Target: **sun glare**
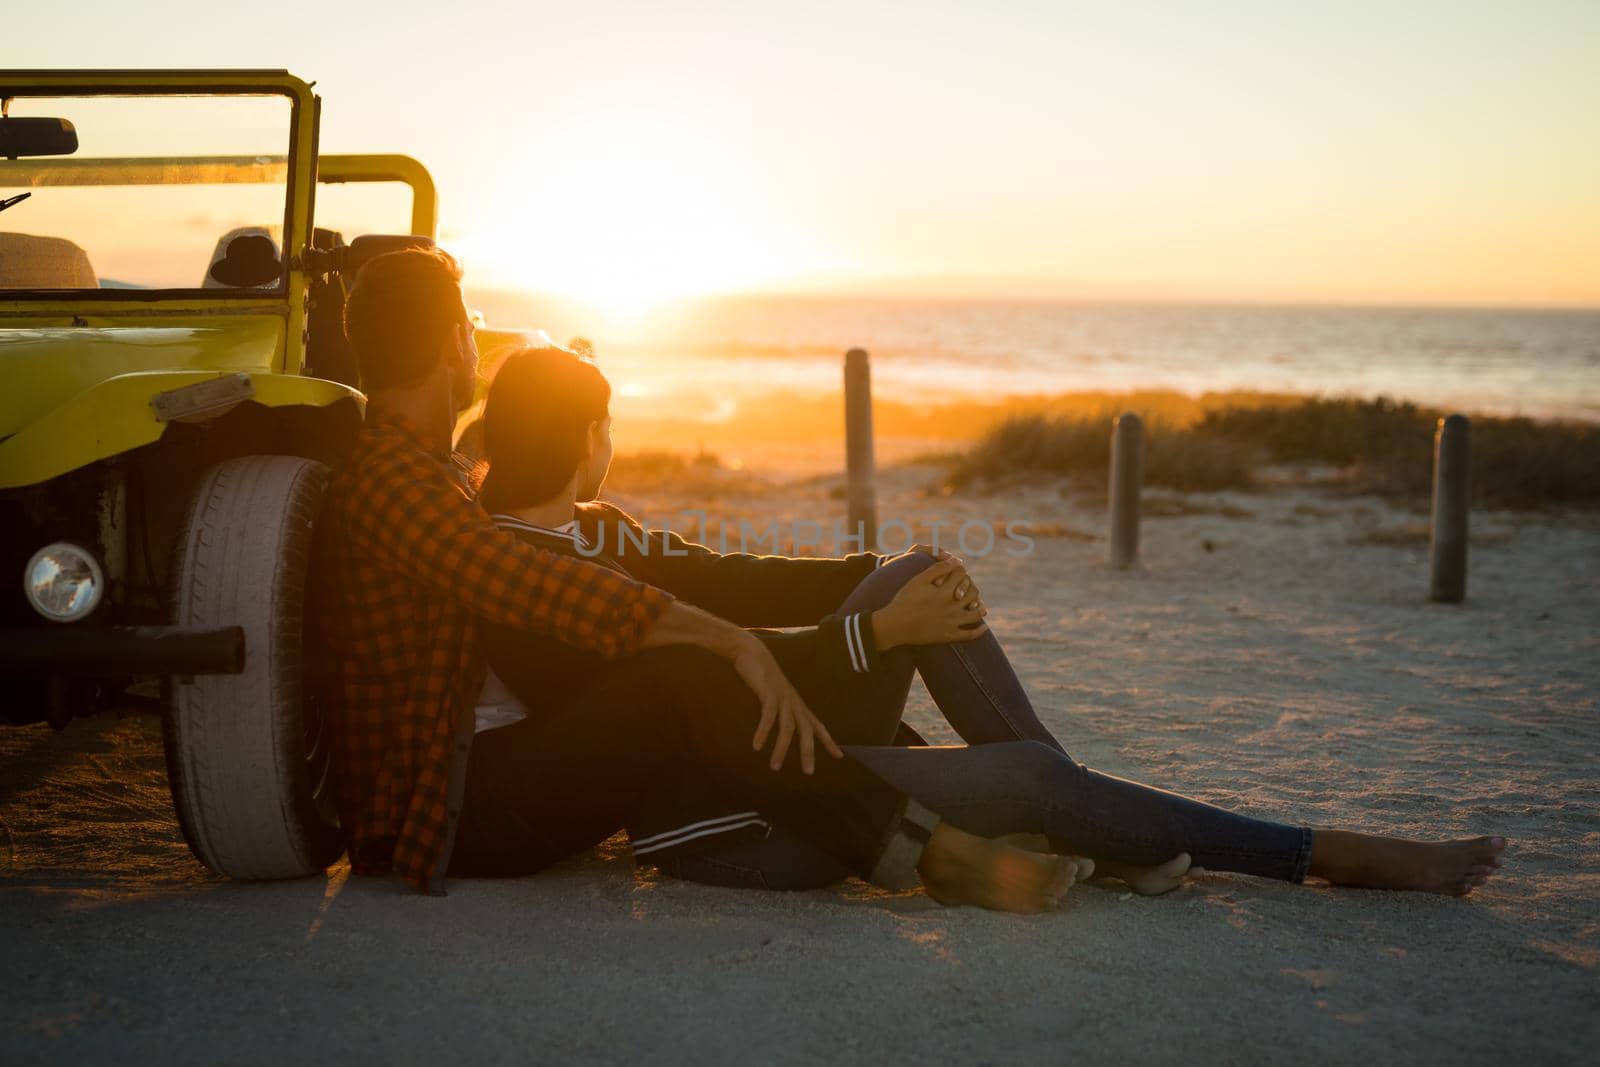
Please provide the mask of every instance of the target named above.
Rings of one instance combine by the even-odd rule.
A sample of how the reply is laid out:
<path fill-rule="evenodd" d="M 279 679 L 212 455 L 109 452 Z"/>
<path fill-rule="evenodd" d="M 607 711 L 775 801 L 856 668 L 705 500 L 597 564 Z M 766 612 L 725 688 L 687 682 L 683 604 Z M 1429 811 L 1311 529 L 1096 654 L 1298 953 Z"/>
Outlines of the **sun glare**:
<path fill-rule="evenodd" d="M 636 315 L 678 298 L 757 287 L 794 269 L 785 243 L 773 230 L 766 206 L 726 145 L 700 142 L 622 115 L 601 116 L 581 129 L 564 132 L 560 157 L 527 159 L 522 165 L 507 167 L 496 197 L 496 215 L 452 240 L 480 284 L 545 292 L 577 299 L 613 315 Z"/>

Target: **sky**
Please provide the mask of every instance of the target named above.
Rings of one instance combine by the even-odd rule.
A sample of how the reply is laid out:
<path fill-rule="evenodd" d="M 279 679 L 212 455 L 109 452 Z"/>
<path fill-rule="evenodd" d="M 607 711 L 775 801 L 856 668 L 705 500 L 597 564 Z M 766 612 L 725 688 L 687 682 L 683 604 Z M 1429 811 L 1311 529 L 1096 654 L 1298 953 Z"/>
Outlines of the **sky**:
<path fill-rule="evenodd" d="M 318 84 L 325 151 L 403 151 L 424 161 L 441 188 L 441 235 L 477 283 L 636 303 L 704 292 L 783 291 L 1015 298 L 1600 306 L 1600 3 L 1589 0 L 1506 3 L 1074 2 L 679 3 L 297 0 L 238 7 L 173 0 L 73 0 L 65 5 L 16 4 L 0 24 L 0 68 L 280 66 Z"/>

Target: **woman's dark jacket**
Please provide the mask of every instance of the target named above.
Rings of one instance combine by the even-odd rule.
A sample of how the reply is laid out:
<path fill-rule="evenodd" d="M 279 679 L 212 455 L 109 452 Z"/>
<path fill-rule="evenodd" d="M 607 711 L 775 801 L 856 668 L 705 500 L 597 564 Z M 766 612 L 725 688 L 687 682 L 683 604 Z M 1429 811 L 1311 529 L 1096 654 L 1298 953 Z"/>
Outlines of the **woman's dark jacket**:
<path fill-rule="evenodd" d="M 869 613 L 838 616 L 837 609 L 856 587 L 885 557 L 863 552 L 840 558 L 803 558 L 718 552 L 666 530 L 647 529 L 615 505 L 598 501 L 577 504 L 575 518 L 586 545 L 581 548 L 569 534 L 537 527 L 507 515 L 495 515 L 496 523 L 539 547 L 610 566 L 733 623 L 754 630 L 768 645 L 786 645 L 782 658 L 787 670 L 843 677 L 871 671 L 879 661 Z M 548 636 L 503 626 L 488 626 L 486 640 L 490 666 L 534 717 L 582 713 L 582 690 L 606 669 L 606 659 Z M 652 799 L 629 828 L 636 855 L 656 862 L 673 854 L 767 833 L 770 828 L 757 812 L 732 811 L 696 772 L 686 774 L 676 794 Z M 805 627 L 780 633 L 776 627 Z"/>

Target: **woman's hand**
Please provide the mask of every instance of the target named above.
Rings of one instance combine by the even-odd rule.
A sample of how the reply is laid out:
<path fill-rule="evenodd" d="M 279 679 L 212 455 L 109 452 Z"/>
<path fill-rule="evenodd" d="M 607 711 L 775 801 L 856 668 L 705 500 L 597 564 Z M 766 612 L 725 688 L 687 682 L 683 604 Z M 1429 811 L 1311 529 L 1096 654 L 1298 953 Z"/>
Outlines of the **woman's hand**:
<path fill-rule="evenodd" d="M 792 741 L 798 733 L 801 769 L 807 776 L 814 772 L 816 742 L 818 738 L 831 757 L 842 758 L 842 753 L 823 724 L 815 716 L 794 688 L 764 643 L 746 632 L 746 639 L 731 658 L 732 665 L 761 702 L 761 719 L 752 740 L 752 749 L 763 749 L 775 724 L 778 730 L 769 765 L 774 772 L 781 769 Z"/>
<path fill-rule="evenodd" d="M 987 632 L 987 624 L 981 621 L 987 612 L 977 588 L 960 561 L 952 557 L 943 559 L 922 571 L 907 582 L 888 605 L 872 614 L 872 623 L 878 649 L 884 651 L 899 645 L 937 644 L 972 640 Z"/>

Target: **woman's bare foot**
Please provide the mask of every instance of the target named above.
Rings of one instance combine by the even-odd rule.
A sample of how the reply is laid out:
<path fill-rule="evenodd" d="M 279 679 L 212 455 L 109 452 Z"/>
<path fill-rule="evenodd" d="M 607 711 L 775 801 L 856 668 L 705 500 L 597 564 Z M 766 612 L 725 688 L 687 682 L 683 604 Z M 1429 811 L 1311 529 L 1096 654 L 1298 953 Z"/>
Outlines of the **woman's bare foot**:
<path fill-rule="evenodd" d="M 1193 867 L 1190 855 L 1186 851 L 1157 866 L 1140 866 L 1119 864 L 1101 859 L 1097 868 L 1098 875 L 1119 879 L 1135 892 L 1147 896 L 1158 896 L 1179 888 Z"/>
<path fill-rule="evenodd" d="M 1507 842 L 1502 837 L 1479 837 L 1446 842 L 1428 843 L 1335 830 L 1314 830 L 1309 873 L 1339 885 L 1383 889 L 1420 891 L 1463 897 L 1486 881 L 1502 863 L 1500 856 Z"/>
<path fill-rule="evenodd" d="M 946 905 L 972 904 L 992 910 L 1029 914 L 1053 910 L 1078 878 L 1092 874 L 1093 862 L 1079 857 L 1056 856 L 1022 849 L 1002 842 L 972 835 L 941 821 L 925 847 L 917 870 L 930 897 Z"/>
<path fill-rule="evenodd" d="M 1148 896 L 1162 895 L 1179 887 L 1191 870 L 1191 859 L 1188 853 L 1181 853 L 1164 863 L 1156 866 L 1139 866 L 1102 859 L 1092 862 L 1091 870 L 1095 880 L 1110 878 L 1122 881 L 1134 892 Z M 1048 852 L 1052 849 L 1048 838 L 1043 834 L 1018 833 L 995 838 L 996 842 L 1035 852 Z M 1089 872 L 1080 871 L 1079 878 L 1086 880 L 1090 877 Z"/>

